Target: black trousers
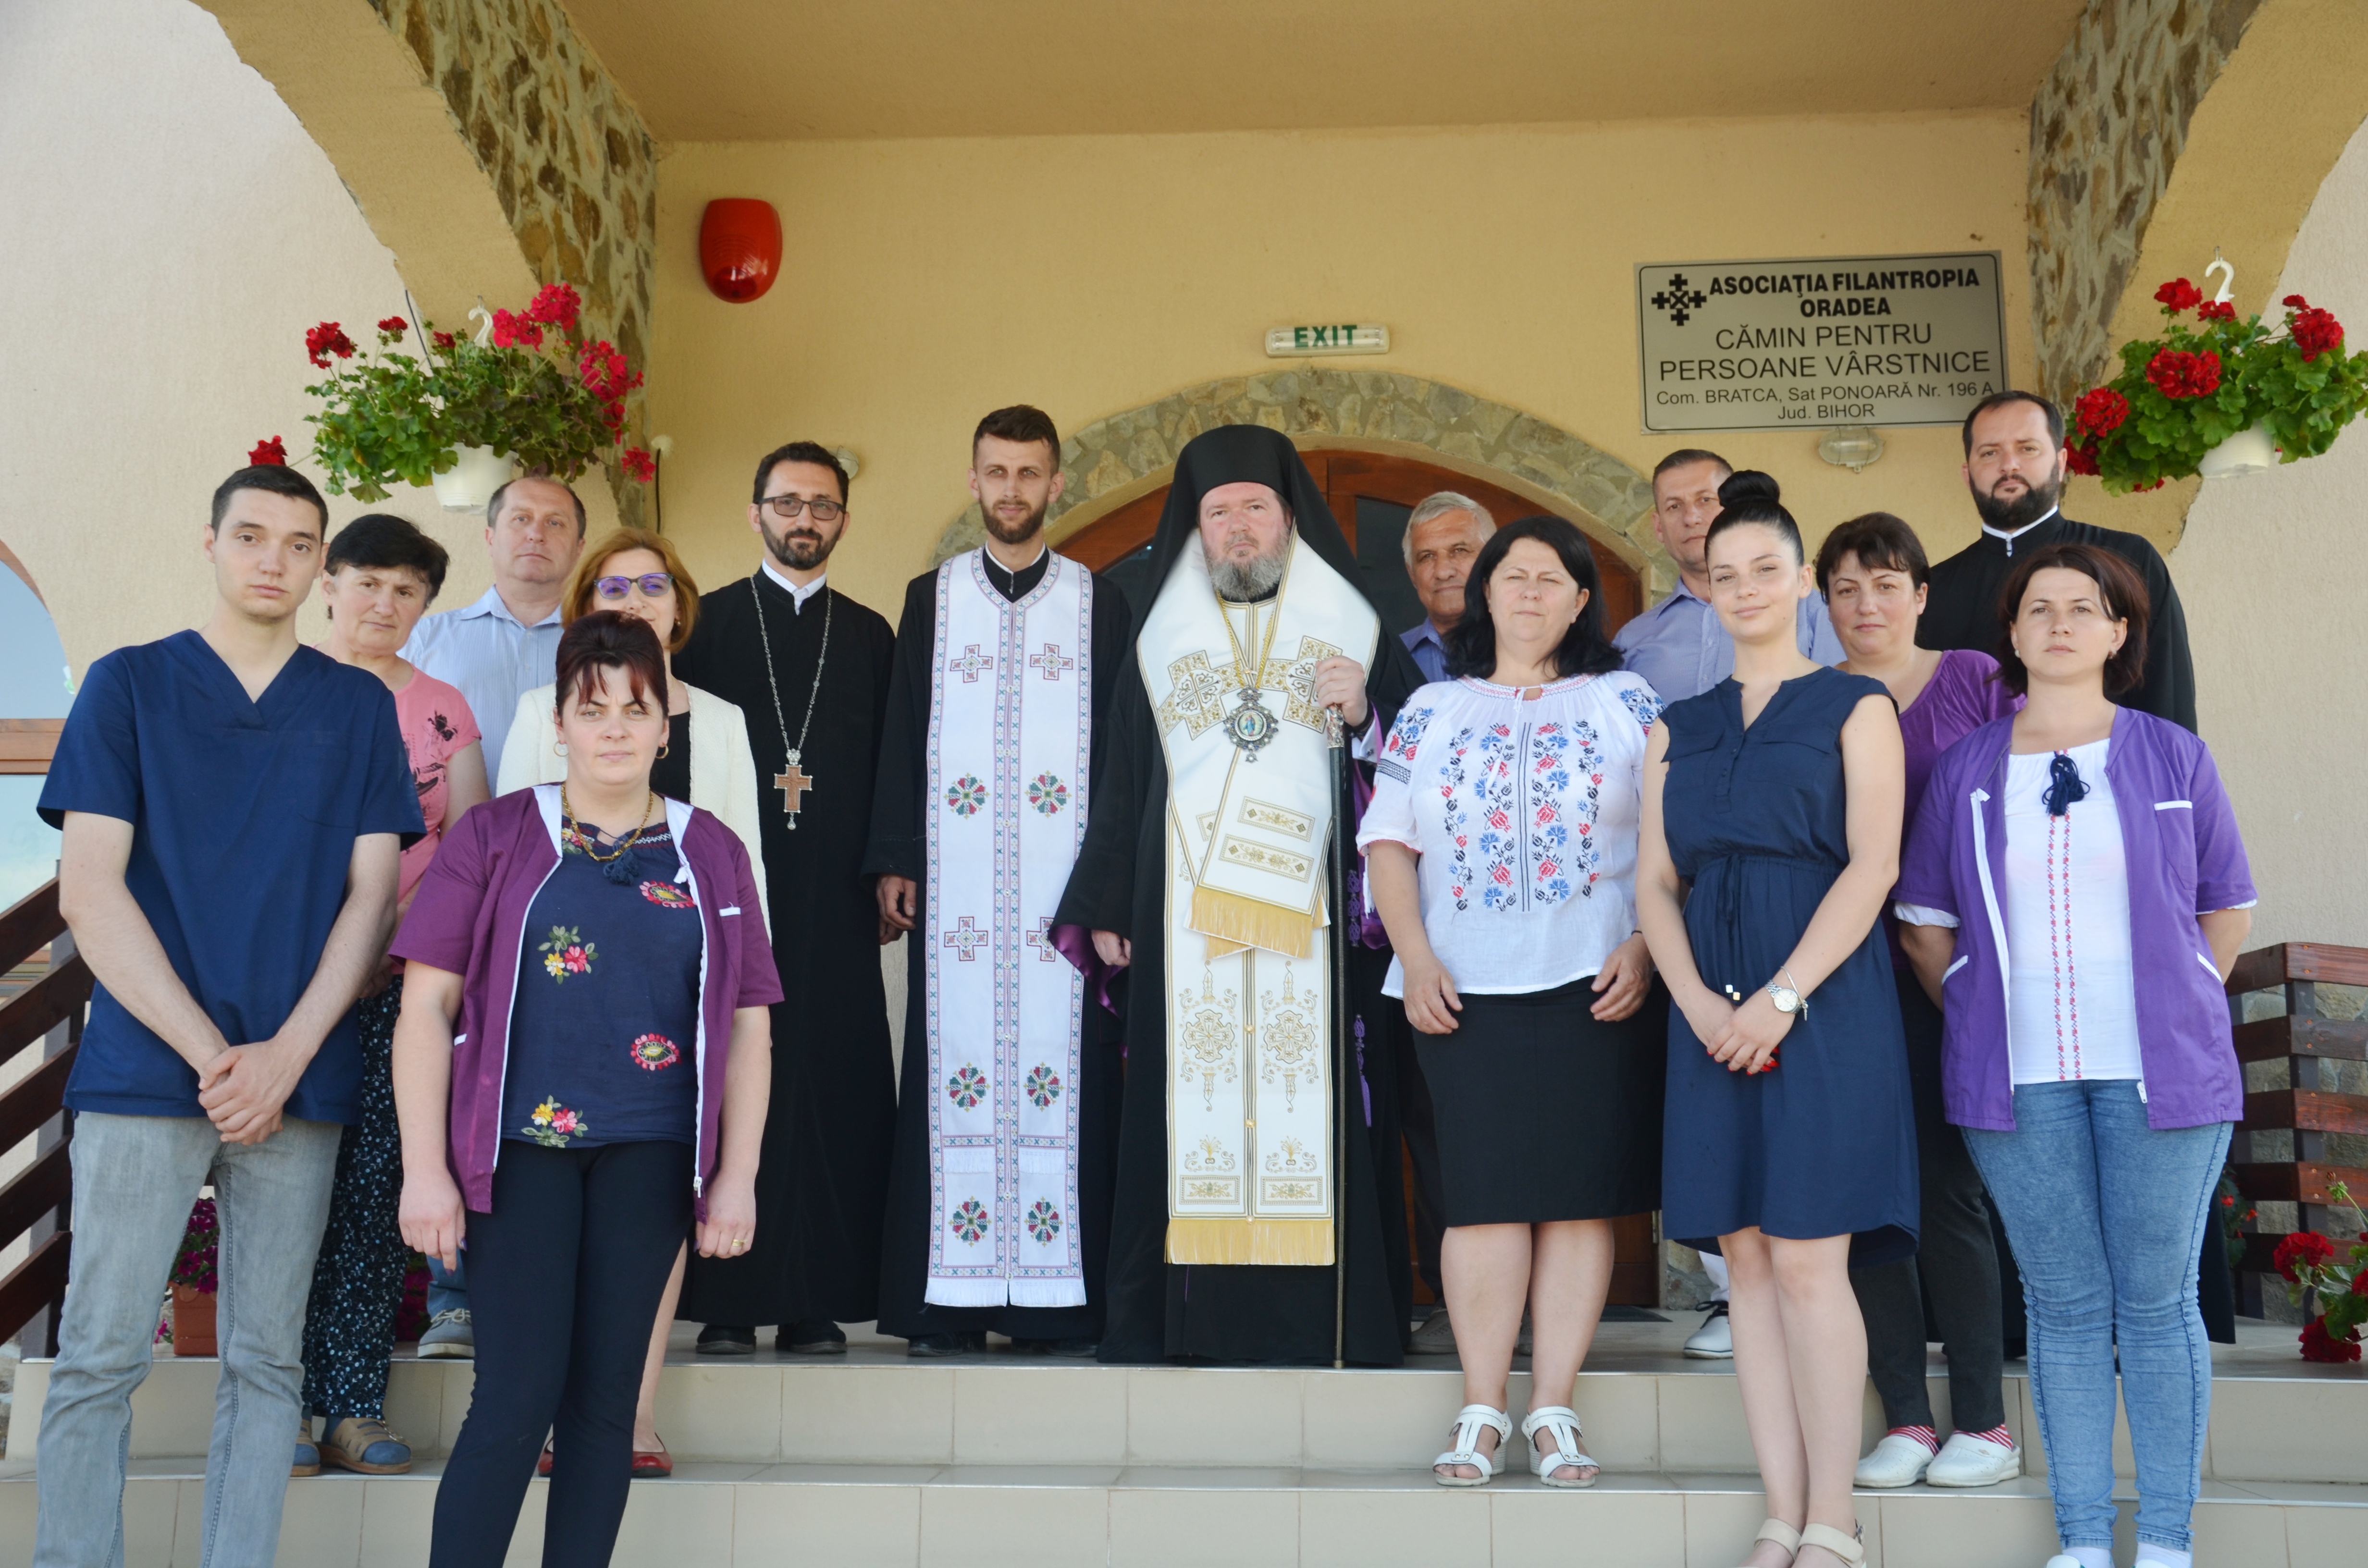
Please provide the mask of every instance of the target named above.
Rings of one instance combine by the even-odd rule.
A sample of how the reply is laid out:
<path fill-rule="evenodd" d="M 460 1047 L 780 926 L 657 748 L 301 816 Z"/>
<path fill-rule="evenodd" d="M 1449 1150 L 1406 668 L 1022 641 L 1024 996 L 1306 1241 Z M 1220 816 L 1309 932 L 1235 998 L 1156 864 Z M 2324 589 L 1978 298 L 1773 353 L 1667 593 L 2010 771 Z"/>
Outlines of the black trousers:
<path fill-rule="evenodd" d="M 467 1214 L 467 1255 L 476 1351 L 474 1391 L 436 1497 L 430 1568 L 500 1568 L 547 1432 L 554 1434 L 554 1464 L 548 1494 L 542 1562 L 546 1568 L 598 1568 L 609 1562 L 630 1488 L 632 1418 L 651 1330 L 674 1257 L 692 1218 L 691 1146 L 658 1141 L 566 1150 L 506 1141 L 495 1172 L 492 1214 Z"/>
<path fill-rule="evenodd" d="M 391 1044 L 404 989 L 400 973 L 385 991 L 357 1002 L 354 1011 L 363 1067 L 357 1119 L 344 1129 L 334 1176 L 329 1213 L 312 1282 L 304 1330 L 304 1408 L 334 1423 L 347 1417 L 382 1418 L 393 1333 L 408 1255 L 397 1224 L 402 1176 L 399 1129 L 391 1087 Z"/>
<path fill-rule="evenodd" d="M 1891 1427 L 1934 1425 L 1927 1381 L 1927 1301 L 1949 1364 L 1952 1427 L 1959 1432 L 1986 1432 L 2004 1422 L 2001 1374 L 2003 1349 L 1998 1260 L 1984 1187 L 1958 1130 L 1945 1121 L 1941 1085 L 1941 1016 L 1910 972 L 1896 975 L 1918 1139 L 1921 1200 L 1919 1247 L 1914 1257 L 1850 1273 L 1865 1324 L 1871 1374 Z"/>

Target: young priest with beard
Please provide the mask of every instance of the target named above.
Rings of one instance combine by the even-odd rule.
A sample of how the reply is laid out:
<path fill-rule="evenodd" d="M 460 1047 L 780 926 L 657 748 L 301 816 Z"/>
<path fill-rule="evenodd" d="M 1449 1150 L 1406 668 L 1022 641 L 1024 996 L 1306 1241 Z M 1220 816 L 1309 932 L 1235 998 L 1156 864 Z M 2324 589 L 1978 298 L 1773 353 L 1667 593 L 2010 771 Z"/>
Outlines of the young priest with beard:
<path fill-rule="evenodd" d="M 1090 1358 L 1100 1337 L 1121 1066 L 1117 1017 L 1101 1004 L 1101 985 L 1062 959 L 1050 923 L 1083 838 L 1111 698 L 1129 653 L 1130 615 L 1122 596 L 1042 540 L 1047 507 L 1063 491 L 1057 431 L 1048 415 L 1023 404 L 989 413 L 974 431 L 970 483 L 988 539 L 910 583 L 898 632 L 865 872 L 876 875 L 880 916 L 897 930 L 917 933 L 908 947 L 907 1030 L 880 1281 L 880 1330 L 907 1338 L 915 1358 L 979 1351 L 989 1330 L 1010 1336 L 1019 1350 Z"/>

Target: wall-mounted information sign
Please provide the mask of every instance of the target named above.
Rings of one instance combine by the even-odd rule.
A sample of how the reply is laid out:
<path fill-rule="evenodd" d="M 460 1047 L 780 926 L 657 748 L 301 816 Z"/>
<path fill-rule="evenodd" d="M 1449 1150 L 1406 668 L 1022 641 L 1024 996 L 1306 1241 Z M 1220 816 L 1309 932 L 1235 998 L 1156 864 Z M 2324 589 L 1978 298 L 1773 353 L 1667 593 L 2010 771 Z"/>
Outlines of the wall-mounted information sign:
<path fill-rule="evenodd" d="M 1285 326 L 1269 329 L 1265 337 L 1265 353 L 1271 358 L 1290 358 L 1353 354 L 1385 354 L 1391 349 L 1389 329 L 1384 325 L 1347 324 L 1332 324 Z"/>
<path fill-rule="evenodd" d="M 1902 256 L 1638 265 L 1636 275 L 1644 429 L 1655 432 L 1958 424 L 1980 398 L 2008 387 L 1998 252 Z"/>

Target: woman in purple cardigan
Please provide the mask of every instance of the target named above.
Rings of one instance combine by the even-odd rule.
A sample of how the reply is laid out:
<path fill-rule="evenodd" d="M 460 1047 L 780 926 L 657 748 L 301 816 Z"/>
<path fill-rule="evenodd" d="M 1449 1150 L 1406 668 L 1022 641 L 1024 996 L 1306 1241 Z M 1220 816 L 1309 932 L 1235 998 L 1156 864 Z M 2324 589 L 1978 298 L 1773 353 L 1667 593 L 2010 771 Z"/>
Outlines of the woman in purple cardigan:
<path fill-rule="evenodd" d="M 2206 747 L 2185 729 L 2110 700 L 2140 678 L 2149 609 L 2142 582 L 2117 555 L 2079 544 L 2036 551 L 2008 579 L 2000 602 L 2006 684 L 2029 697 L 2021 713 L 1979 727 L 1941 757 L 1910 835 L 1896 895 L 1903 940 L 1923 986 L 1943 1006 L 1943 1099 L 2001 1212 L 2023 1275 L 2032 1387 L 2063 1551 L 2047 1568 L 2112 1568 L 2115 1354 L 2137 1467 L 2137 1568 L 2187 1568 L 2209 1402 L 2210 1358 L 2192 1271 L 2243 1094 L 2224 983 L 2249 927 L 2255 894 L 2233 812 Z"/>
<path fill-rule="evenodd" d="M 409 967 L 393 1059 L 405 1176 L 400 1212 L 404 1241 L 450 1266 L 467 1244 L 477 1352 L 474 1394 L 436 1497 L 431 1568 L 495 1568 L 505 1558 L 545 1433 L 556 1430 L 543 1561 L 590 1565 L 609 1562 L 630 1485 L 633 1412 L 651 1323 L 682 1239 L 694 1229 L 701 1256 L 745 1253 L 756 1225 L 754 1182 L 769 1086 L 769 1005 L 781 999 L 746 850 L 715 816 L 654 793 L 649 773 L 666 741 L 666 665 L 655 633 L 639 619 L 598 611 L 571 624 L 557 650 L 556 722 L 567 778 L 477 805 L 448 834 L 392 949 Z"/>

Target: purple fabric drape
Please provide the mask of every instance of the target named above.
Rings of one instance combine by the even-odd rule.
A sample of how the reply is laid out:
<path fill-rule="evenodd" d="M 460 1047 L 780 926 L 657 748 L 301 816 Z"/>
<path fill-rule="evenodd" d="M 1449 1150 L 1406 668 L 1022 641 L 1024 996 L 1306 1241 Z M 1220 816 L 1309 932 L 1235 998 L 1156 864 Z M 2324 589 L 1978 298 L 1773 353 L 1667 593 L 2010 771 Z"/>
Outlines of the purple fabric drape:
<path fill-rule="evenodd" d="M 1051 938 L 1055 949 L 1084 975 L 1090 997 L 1114 1017 L 1123 1017 L 1110 994 L 1110 983 L 1121 971 L 1104 963 L 1094 948 L 1091 932 L 1084 926 L 1074 925 L 1058 925 L 1051 928 Z"/>

